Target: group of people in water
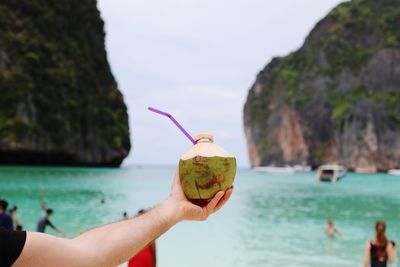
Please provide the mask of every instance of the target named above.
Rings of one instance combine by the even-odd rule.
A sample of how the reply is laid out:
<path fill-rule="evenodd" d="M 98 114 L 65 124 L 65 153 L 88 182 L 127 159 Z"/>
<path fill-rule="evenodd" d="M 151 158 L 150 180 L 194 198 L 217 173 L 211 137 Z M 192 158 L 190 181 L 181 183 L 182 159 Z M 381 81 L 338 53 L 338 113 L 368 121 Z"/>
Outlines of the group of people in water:
<path fill-rule="evenodd" d="M 7 210 L 8 206 L 8 201 L 4 199 L 0 199 L 0 227 L 2 227 L 9 230 L 13 230 L 22 231 L 23 227 L 17 218 L 16 214 L 18 210 L 18 206 L 13 206 L 12 208 Z M 37 224 L 37 232 L 44 233 L 47 226 L 49 226 L 55 231 L 65 236 L 66 236 L 65 232 L 58 228 L 51 222 L 49 218 L 53 213 L 53 209 L 45 208 L 44 202 L 41 202 L 41 206 L 45 214 L 39 220 Z"/>
<path fill-rule="evenodd" d="M 1 199 L 0 202 L 0 227 L 13 230 L 22 230 L 22 226 L 21 225 L 17 219 L 15 213 L 17 212 L 18 208 L 19 207 L 15 206 L 7 211 L 8 206 L 8 202 L 5 200 Z"/>
<path fill-rule="evenodd" d="M 365 259 L 361 267 L 386 267 L 390 263 L 395 261 L 397 250 L 396 243 L 388 238 L 386 235 L 386 225 L 384 221 L 378 221 L 375 225 L 375 235 L 373 239 L 367 241 L 365 247 Z M 156 267 L 156 250 L 155 239 L 128 261 L 128 267 Z M 0 201 L 0 228 L 11 230 L 22 230 L 22 226 L 17 218 L 16 214 L 18 210 L 18 206 L 14 206 L 10 209 L 8 209 L 8 202 L 2 198 Z M 37 232 L 45 232 L 47 226 L 52 227 L 50 228 L 64 236 L 66 236 L 65 232 L 54 225 L 50 220 L 50 218 L 54 212 L 51 208 L 46 208 L 46 204 L 43 200 L 40 205 L 45 214 L 37 222 Z M 328 219 L 325 231 L 327 236 L 331 238 L 339 237 L 344 238 L 343 234 L 335 227 L 332 219 Z M 123 212 L 122 220 L 129 220 L 127 212 Z M 142 209 L 138 212 L 137 216 L 145 213 L 147 211 Z M 102 200 L 103 205 L 105 201 Z"/>
<path fill-rule="evenodd" d="M 375 225 L 375 235 L 373 239 L 367 241 L 365 247 L 365 258 L 363 264 L 360 266 L 365 267 L 369 266 L 374 267 L 386 267 L 390 262 L 390 264 L 394 262 L 396 257 L 397 251 L 396 243 L 386 237 L 386 225 L 384 221 L 377 221 Z M 329 238 L 334 238 L 336 235 L 342 238 L 344 237 L 343 235 L 335 226 L 332 219 L 327 219 L 327 225 L 325 231 Z"/>
<path fill-rule="evenodd" d="M 8 209 L 9 204 L 7 200 L 0 199 L 0 227 L 9 230 L 22 231 L 23 227 L 22 226 L 17 218 L 16 214 L 18 210 L 18 206 L 14 206 L 10 209 Z M 155 240 L 154 240 L 138 253 L 128 261 L 128 267 L 156 267 L 156 249 Z M 66 237 L 66 233 L 62 230 L 54 225 L 50 220 L 50 218 L 54 212 L 52 208 L 46 208 L 46 204 L 44 201 L 40 201 L 40 206 L 44 214 L 37 222 L 37 232 L 45 233 L 47 226 L 51 227 L 54 231 Z M 128 212 L 124 212 L 121 220 L 129 220 Z M 142 209 L 138 212 L 137 216 L 144 214 L 147 210 Z M 105 201 L 103 198 L 100 203 L 104 205 Z"/>

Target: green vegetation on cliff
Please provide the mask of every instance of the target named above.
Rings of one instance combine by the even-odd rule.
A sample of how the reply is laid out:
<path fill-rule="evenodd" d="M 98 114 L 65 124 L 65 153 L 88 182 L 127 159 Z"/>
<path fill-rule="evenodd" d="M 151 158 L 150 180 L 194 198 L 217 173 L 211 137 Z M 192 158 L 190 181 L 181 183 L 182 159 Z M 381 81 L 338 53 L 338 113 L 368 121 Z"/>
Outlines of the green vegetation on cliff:
<path fill-rule="evenodd" d="M 88 165 L 100 165 L 117 166 L 129 152 L 130 145 L 127 110 L 121 95 L 108 65 L 104 44 L 104 26 L 94 0 L 28 1 L 3 0 L 0 4 L 0 76 L 0 152 L 4 163 Z M 35 159 L 18 160 L 18 150 L 25 154 L 33 153 Z"/>
<path fill-rule="evenodd" d="M 316 166 L 326 160 L 336 160 L 351 168 L 366 168 L 372 166 L 382 170 L 392 167 L 400 167 L 400 153 L 394 150 L 400 148 L 400 65 L 400 2 L 396 0 L 352 0 L 340 4 L 315 26 L 300 49 L 285 57 L 273 59 L 258 76 L 256 82 L 250 91 L 244 110 L 244 120 L 248 140 L 256 150 L 250 157 L 253 165 L 280 164 L 310 164 Z M 293 119 L 301 125 L 301 137 L 296 133 L 289 133 L 289 139 L 294 138 L 296 142 L 278 142 L 266 147 L 279 133 L 283 120 L 282 107 L 290 108 Z"/>

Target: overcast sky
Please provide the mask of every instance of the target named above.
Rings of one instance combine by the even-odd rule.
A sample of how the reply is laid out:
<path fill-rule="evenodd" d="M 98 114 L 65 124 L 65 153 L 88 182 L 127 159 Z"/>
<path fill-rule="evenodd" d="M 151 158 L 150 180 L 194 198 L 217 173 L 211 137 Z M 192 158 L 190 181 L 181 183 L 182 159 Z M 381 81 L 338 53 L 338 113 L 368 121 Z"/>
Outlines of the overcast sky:
<path fill-rule="evenodd" d="M 239 166 L 249 166 L 246 143 L 242 123 L 242 112 L 248 91 L 253 83 L 258 72 L 275 56 L 283 56 L 300 47 L 308 33 L 319 20 L 342 0 L 188 0 L 99 0 L 98 6 L 105 23 L 107 52 L 113 73 L 125 98 L 128 108 L 133 149 L 123 164 L 177 164 L 180 155 L 192 145 L 167 118 L 146 111 L 148 106 L 153 106 L 171 113 L 193 136 L 198 132 L 205 131 L 212 133 L 219 144 L 236 156 Z"/>

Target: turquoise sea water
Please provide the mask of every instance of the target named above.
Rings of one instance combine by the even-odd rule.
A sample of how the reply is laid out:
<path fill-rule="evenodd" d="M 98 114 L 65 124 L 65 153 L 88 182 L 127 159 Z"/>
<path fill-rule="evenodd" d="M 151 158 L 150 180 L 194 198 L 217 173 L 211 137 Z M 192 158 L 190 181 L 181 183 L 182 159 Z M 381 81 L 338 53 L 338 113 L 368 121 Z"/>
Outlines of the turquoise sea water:
<path fill-rule="evenodd" d="M 220 267 L 231 266 L 336 266 L 358 266 L 362 263 L 365 241 L 373 236 L 375 220 L 382 219 L 388 223 L 388 237 L 400 243 L 400 177 L 378 174 L 373 175 L 349 173 L 341 182 L 334 184 L 318 183 L 314 181 L 314 173 L 307 173 L 291 175 L 280 175 L 262 174 L 243 169 L 239 170 L 235 182 L 235 191 L 229 203 L 217 214 L 209 218 L 208 222 L 183 222 L 158 239 L 158 266 L 164 267 L 189 266 L 193 267 L 216 266 Z M 124 210 L 133 215 L 139 209 L 153 206 L 167 197 L 175 167 L 137 167 L 117 169 L 16 167 L 0 167 L 0 198 L 5 198 L 13 205 L 19 205 L 18 218 L 26 229 L 35 230 L 37 221 L 42 215 L 39 205 L 40 199 L 45 199 L 47 205 L 55 210 L 51 221 L 57 226 L 65 230 L 70 237 L 88 228 L 120 219 Z M 333 217 L 338 228 L 345 236 L 344 240 L 338 239 L 328 240 L 324 233 L 325 222 L 327 217 Z M 99 204 L 104 197 L 106 204 Z"/>

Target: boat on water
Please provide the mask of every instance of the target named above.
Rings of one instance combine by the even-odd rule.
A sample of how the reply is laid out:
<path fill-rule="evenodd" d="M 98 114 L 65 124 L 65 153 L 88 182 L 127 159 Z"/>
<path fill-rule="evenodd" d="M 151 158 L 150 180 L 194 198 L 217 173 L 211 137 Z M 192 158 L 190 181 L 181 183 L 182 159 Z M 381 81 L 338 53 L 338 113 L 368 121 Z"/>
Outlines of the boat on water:
<path fill-rule="evenodd" d="M 377 172 L 377 168 L 375 166 L 372 166 L 368 167 L 361 167 L 355 168 L 354 172 L 356 173 L 365 174 L 372 174 Z"/>
<path fill-rule="evenodd" d="M 265 166 L 255 167 L 254 170 L 258 172 L 263 172 L 279 174 L 292 174 L 300 172 L 311 172 L 311 170 L 312 170 L 310 166 L 296 165 L 292 167 L 288 165 L 284 167 L 269 166 Z"/>
<path fill-rule="evenodd" d="M 400 176 L 400 169 L 392 169 L 388 171 L 388 174 L 393 175 Z"/>
<path fill-rule="evenodd" d="M 268 166 L 263 166 L 259 167 L 255 167 L 254 170 L 258 172 L 263 172 L 279 174 L 294 174 L 295 172 L 294 168 L 289 166 L 282 167 Z"/>
<path fill-rule="evenodd" d="M 297 165 L 296 165 L 293 167 L 295 172 L 311 172 L 312 170 L 311 166 Z"/>
<path fill-rule="evenodd" d="M 317 181 L 326 182 L 336 182 L 338 181 L 346 175 L 346 168 L 340 165 L 331 164 L 327 164 L 319 167 L 317 171 L 316 177 L 315 177 Z"/>

